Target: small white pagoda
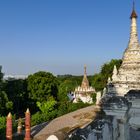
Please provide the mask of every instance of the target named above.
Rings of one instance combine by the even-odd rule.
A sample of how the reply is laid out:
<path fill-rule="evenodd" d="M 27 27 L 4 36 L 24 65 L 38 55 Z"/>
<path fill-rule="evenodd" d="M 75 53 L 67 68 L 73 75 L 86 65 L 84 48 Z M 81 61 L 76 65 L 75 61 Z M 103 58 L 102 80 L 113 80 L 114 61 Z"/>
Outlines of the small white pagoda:
<path fill-rule="evenodd" d="M 73 101 L 74 102 L 76 103 L 77 102 L 80 100 L 85 103 L 92 103 L 93 102 L 92 99 L 91 95 L 94 94 L 95 94 L 95 89 L 93 87 L 89 86 L 89 82 L 87 78 L 86 67 L 85 65 L 84 68 L 84 75 L 81 86 L 76 87 L 74 93 L 75 97 Z"/>

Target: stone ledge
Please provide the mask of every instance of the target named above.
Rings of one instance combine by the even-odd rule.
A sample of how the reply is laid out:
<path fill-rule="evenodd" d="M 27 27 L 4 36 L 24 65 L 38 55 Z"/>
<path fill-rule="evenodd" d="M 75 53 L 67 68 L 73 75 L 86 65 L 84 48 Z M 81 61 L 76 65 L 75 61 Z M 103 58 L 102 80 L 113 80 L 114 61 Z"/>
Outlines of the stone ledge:
<path fill-rule="evenodd" d="M 100 107 L 98 106 L 92 106 L 94 105 L 87 107 L 73 112 L 60 117 L 53 120 L 33 138 L 33 140 L 47 140 L 48 139 L 50 135 L 54 138 L 54 136 L 57 136 L 55 137 L 59 139 L 57 140 L 63 140 L 73 131 L 78 128 L 83 128 L 85 127 L 93 121 L 97 116 L 98 112 L 100 112 Z"/>

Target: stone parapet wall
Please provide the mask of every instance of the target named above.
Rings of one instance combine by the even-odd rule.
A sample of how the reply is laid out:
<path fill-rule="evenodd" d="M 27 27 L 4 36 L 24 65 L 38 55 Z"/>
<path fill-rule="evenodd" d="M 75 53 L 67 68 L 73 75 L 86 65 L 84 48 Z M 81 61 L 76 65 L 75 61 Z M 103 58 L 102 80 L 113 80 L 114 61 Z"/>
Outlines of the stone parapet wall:
<path fill-rule="evenodd" d="M 58 139 L 59 140 L 64 140 L 64 138 L 71 134 L 71 133 L 77 129 L 82 128 L 84 128 L 93 121 L 97 116 L 100 111 L 100 107 L 98 106 L 93 106 L 93 105 L 82 109 L 80 109 L 71 113 L 65 115 L 55 119 L 52 121 L 43 129 L 36 135 L 35 136 L 33 140 L 49 140 L 48 138 L 53 135 L 55 135 Z"/>

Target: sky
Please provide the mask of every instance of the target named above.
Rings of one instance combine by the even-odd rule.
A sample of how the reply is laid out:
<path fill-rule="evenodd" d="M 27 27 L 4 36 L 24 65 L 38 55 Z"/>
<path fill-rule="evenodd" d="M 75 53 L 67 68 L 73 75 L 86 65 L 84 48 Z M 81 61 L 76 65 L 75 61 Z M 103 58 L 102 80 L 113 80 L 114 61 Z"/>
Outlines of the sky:
<path fill-rule="evenodd" d="M 130 29 L 130 16 L 132 9 L 133 0 L 0 0 L 0 65 L 2 65 L 2 70 L 6 75 L 10 74 L 15 75 L 28 75 L 40 71 L 47 71 L 53 73 L 54 75 L 63 74 L 68 74 L 79 75 L 83 74 L 83 68 L 86 63 L 88 76 L 99 72 L 103 64 L 110 61 L 112 59 L 118 59 L 122 58 L 123 53 L 128 44 Z M 140 14 L 140 0 L 135 0 L 135 8 L 139 17 Z M 138 32 L 140 32 L 139 26 L 140 24 L 140 20 L 138 17 Z"/>

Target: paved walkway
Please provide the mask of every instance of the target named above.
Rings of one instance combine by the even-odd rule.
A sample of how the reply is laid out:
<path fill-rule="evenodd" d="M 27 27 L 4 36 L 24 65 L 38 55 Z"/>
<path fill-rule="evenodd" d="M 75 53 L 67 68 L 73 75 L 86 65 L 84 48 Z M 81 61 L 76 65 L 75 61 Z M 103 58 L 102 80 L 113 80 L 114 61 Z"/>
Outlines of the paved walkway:
<path fill-rule="evenodd" d="M 53 120 L 47 125 L 38 133 L 35 135 L 33 140 L 46 140 L 47 137 L 51 134 L 53 134 L 57 132 L 61 132 L 63 134 L 67 134 L 71 131 L 77 128 L 81 128 L 87 125 L 91 122 L 93 121 L 96 116 L 97 112 L 100 111 L 100 108 L 95 106 L 91 106 L 84 108 L 65 115 L 57 118 Z"/>

